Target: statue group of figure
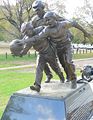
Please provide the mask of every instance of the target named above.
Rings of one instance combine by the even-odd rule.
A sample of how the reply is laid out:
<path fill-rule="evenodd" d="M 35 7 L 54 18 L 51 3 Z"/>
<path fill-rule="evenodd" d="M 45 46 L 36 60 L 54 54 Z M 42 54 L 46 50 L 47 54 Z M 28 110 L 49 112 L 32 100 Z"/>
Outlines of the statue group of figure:
<path fill-rule="evenodd" d="M 66 82 L 71 82 L 71 88 L 74 89 L 77 87 L 77 77 L 75 73 L 75 67 L 72 60 L 72 55 L 71 40 L 73 37 L 72 33 L 69 30 L 69 28 L 74 27 L 82 31 L 83 32 L 85 37 L 89 37 L 89 33 L 88 33 L 75 21 L 71 21 L 67 20 L 62 17 L 59 16 L 55 13 L 51 11 L 45 12 L 45 4 L 41 1 L 34 1 L 34 2 L 32 5 L 33 10 L 37 13 L 36 14 L 29 22 L 24 22 L 21 27 L 21 31 L 23 35 L 24 36 L 22 40 L 13 42 L 16 43 L 20 45 L 23 44 L 24 48 L 23 46 L 22 50 L 18 53 L 20 57 L 21 56 L 26 55 L 30 48 L 33 46 L 34 49 L 39 52 L 38 62 L 36 70 L 36 76 L 35 80 L 34 85 L 30 86 L 30 89 L 35 91 L 40 92 L 42 78 L 43 76 L 43 71 L 44 71 L 47 77 L 46 81 L 44 82 L 49 83 L 53 76 L 48 65 L 50 65 L 50 66 L 59 77 L 60 78 L 60 82 L 64 83 L 65 81 L 65 79 L 60 67 L 59 68 L 58 59 L 66 74 Z M 16 50 L 13 51 L 11 48 L 12 54 L 15 54 Z"/>

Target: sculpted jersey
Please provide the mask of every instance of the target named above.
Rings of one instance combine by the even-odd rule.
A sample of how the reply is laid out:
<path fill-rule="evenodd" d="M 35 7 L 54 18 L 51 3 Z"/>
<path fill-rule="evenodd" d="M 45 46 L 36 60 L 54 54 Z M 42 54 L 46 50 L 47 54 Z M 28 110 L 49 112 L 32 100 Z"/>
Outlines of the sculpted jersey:
<path fill-rule="evenodd" d="M 31 20 L 31 22 L 34 28 L 38 27 L 39 26 L 45 26 L 45 22 L 43 17 L 41 18 L 37 15 L 35 15 Z M 66 19 L 62 17 L 58 16 L 60 15 L 55 14 L 56 16 L 56 20 L 59 21 L 65 21 Z M 45 13 L 46 13 L 46 12 L 45 11 Z"/>
<path fill-rule="evenodd" d="M 32 38 L 31 37 L 32 42 L 34 39 L 38 40 L 48 38 L 46 37 L 50 37 L 53 42 L 60 45 L 61 44 L 62 44 L 66 45 L 64 44 L 70 41 L 69 37 L 67 33 L 67 30 L 72 27 L 75 26 L 74 22 L 62 21 L 64 22 L 57 22 L 57 25 L 56 26 L 51 28 L 49 27 L 44 28 L 40 33 Z"/>
<path fill-rule="evenodd" d="M 38 15 L 37 15 L 33 17 L 31 21 L 32 24 L 34 28 L 41 26 L 44 26 L 45 24 L 44 19 L 39 17 Z"/>
<path fill-rule="evenodd" d="M 48 39 L 41 39 L 37 41 L 36 42 L 33 46 L 34 49 L 39 52 L 45 51 L 49 46 L 49 44 L 47 40 Z M 39 27 L 35 29 L 35 35 L 39 34 L 44 28 L 45 27 Z"/>
<path fill-rule="evenodd" d="M 41 26 L 45 26 L 45 22 L 43 18 L 41 18 L 37 15 L 36 15 L 32 18 L 31 22 L 34 28 Z M 61 22 L 62 21 L 66 21 L 66 19 L 62 17 L 58 16 L 60 15 L 55 14 L 56 16 L 56 20 Z M 72 33 L 68 30 L 66 30 L 66 34 L 68 35 L 69 39 L 72 39 L 73 37 Z M 45 13 L 46 13 L 46 12 L 45 11 Z"/>
<path fill-rule="evenodd" d="M 41 52 L 45 52 L 49 46 L 49 41 L 48 43 L 47 39 L 43 39 L 37 40 L 38 39 L 35 40 L 28 43 L 27 42 L 27 46 L 33 46 L 34 49 L 40 53 Z M 35 29 L 34 30 L 34 35 L 33 36 L 38 34 L 44 29 L 41 25 L 41 27 L 39 27 Z M 28 38 L 25 40 L 29 39 L 31 38 Z"/>

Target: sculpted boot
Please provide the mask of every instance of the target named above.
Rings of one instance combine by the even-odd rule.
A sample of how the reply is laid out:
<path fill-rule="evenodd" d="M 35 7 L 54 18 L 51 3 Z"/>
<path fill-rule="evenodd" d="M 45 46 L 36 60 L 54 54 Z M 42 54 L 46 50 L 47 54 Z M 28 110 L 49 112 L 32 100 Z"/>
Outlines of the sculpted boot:
<path fill-rule="evenodd" d="M 77 84 L 76 79 L 72 80 L 71 81 L 71 87 L 72 89 L 76 89 L 77 88 Z"/>
<path fill-rule="evenodd" d="M 61 83 L 64 83 L 65 80 L 63 76 L 60 80 Z"/>
<path fill-rule="evenodd" d="M 65 79 L 63 74 L 62 71 L 60 75 L 59 73 L 60 81 L 62 83 L 64 83 Z"/>
<path fill-rule="evenodd" d="M 32 85 L 34 86 L 30 86 L 30 89 L 35 91 L 40 92 L 40 86 L 38 85 Z"/>
<path fill-rule="evenodd" d="M 52 74 L 48 75 L 46 80 L 45 83 L 49 83 L 52 78 L 53 78 Z"/>
<path fill-rule="evenodd" d="M 70 76 L 66 76 L 66 82 L 70 82 Z"/>

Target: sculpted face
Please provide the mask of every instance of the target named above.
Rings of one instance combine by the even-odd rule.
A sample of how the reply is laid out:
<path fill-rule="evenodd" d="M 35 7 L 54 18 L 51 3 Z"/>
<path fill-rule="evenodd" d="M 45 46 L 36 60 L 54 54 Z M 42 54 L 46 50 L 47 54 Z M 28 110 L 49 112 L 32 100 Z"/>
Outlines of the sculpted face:
<path fill-rule="evenodd" d="M 52 17 L 47 17 L 49 18 L 45 18 L 46 24 L 47 25 L 50 27 L 54 27 L 56 24 L 56 20 Z"/>
<path fill-rule="evenodd" d="M 44 10 L 41 8 L 37 8 L 35 11 L 35 12 L 40 18 L 43 17 Z"/>
<path fill-rule="evenodd" d="M 37 15 L 41 18 L 43 13 L 44 13 L 44 10 L 45 6 L 43 2 L 39 0 L 35 1 L 34 1 L 32 5 L 33 11 L 35 11 Z"/>
<path fill-rule="evenodd" d="M 25 35 L 29 36 L 29 37 L 33 35 L 33 30 L 29 29 L 27 31 L 26 29 Z"/>

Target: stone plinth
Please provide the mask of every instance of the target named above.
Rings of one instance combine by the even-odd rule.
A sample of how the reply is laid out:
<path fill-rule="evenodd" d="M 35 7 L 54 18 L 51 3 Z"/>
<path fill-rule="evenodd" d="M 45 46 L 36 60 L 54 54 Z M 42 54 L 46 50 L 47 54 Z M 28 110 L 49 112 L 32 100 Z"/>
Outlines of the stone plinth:
<path fill-rule="evenodd" d="M 93 113 L 93 93 L 90 84 L 78 84 L 78 85 L 77 89 L 73 90 L 74 89 L 70 89 L 70 83 L 61 83 L 58 81 L 51 81 L 51 83 L 46 83 L 42 84 L 42 87 L 40 93 L 35 92 L 30 90 L 29 87 L 19 91 L 15 93 L 11 96 L 9 101 L 4 112 L 2 117 L 1 120 L 89 120 Z"/>

